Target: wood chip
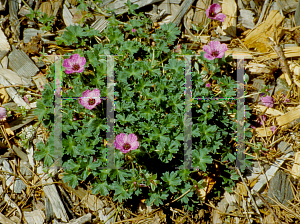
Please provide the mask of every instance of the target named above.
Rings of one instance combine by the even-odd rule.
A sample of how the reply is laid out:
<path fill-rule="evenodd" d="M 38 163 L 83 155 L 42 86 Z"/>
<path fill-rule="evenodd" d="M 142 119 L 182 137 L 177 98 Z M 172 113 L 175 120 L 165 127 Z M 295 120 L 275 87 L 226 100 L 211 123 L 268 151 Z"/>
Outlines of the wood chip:
<path fill-rule="evenodd" d="M 206 11 L 209 6 L 211 1 L 209 0 L 198 0 L 196 4 L 195 14 L 194 15 L 193 22 L 199 25 L 205 26 L 205 22 L 207 18 L 206 13 Z"/>
<path fill-rule="evenodd" d="M 225 21 L 222 24 L 222 29 L 227 33 L 233 37 L 237 36 L 236 35 L 237 17 L 237 5 L 235 2 L 235 0 L 223 0 L 222 5 L 222 13 L 226 15 Z"/>
<path fill-rule="evenodd" d="M 292 110 L 281 116 L 276 118 L 276 120 L 279 126 L 282 126 L 291 122 L 296 119 L 300 118 L 300 108 L 298 108 L 293 110 Z"/>
<path fill-rule="evenodd" d="M 61 221 L 67 222 L 68 220 L 68 216 L 65 209 L 60 197 L 54 184 L 50 185 L 43 185 L 43 190 L 44 190 L 46 197 L 50 200 L 54 213 L 57 218 L 63 220 Z M 51 183 L 53 182 L 52 178 L 50 178 L 47 180 L 46 181 L 44 177 L 42 180 L 42 182 L 43 184 L 47 183 Z"/>
<path fill-rule="evenodd" d="M 294 164 L 292 168 L 292 174 L 295 179 L 300 179 L 300 152 L 297 152 L 295 155 L 295 159 Z"/>
<path fill-rule="evenodd" d="M 15 46 L 13 46 L 13 50 L 8 57 L 9 59 L 9 67 L 20 76 L 25 86 L 34 86 L 34 85 L 31 81 L 31 77 L 35 75 L 39 70 L 37 66 L 34 63 L 28 56 L 25 52 L 22 51 L 15 48 Z"/>
<path fill-rule="evenodd" d="M 127 3 L 127 0 L 117 0 L 112 2 L 107 5 L 106 4 L 106 8 L 115 9 L 115 14 L 122 14 L 128 12 L 128 7 L 124 4 Z M 163 0 L 131 0 L 131 4 L 136 4 L 140 7 L 137 8 L 140 8 L 148 5 L 153 4 L 157 2 L 161 2 Z"/>
<path fill-rule="evenodd" d="M 64 22 L 67 27 L 71 25 L 73 26 L 76 24 L 72 21 L 73 17 L 71 13 L 65 3 L 63 6 L 63 14 L 62 12 Z"/>
<path fill-rule="evenodd" d="M 12 86 L 13 85 L 23 85 L 23 82 L 21 78 L 15 72 L 9 69 L 1 68 L 0 69 L 0 75 L 1 75 L 6 78 L 6 80 L 10 82 Z"/>
<path fill-rule="evenodd" d="M 31 212 L 26 212 L 25 210 L 24 215 L 26 221 L 28 222 L 26 223 L 35 224 L 43 224 L 45 220 L 45 215 L 43 211 L 39 210 L 35 210 Z"/>
<path fill-rule="evenodd" d="M 1 28 L 0 31 L 0 61 L 4 58 L 11 49 L 10 45 L 6 37 L 6 36 L 2 30 Z"/>
<path fill-rule="evenodd" d="M 266 127 L 265 129 L 263 128 L 256 128 L 255 131 L 257 133 L 258 137 L 265 137 L 270 136 L 272 135 L 272 131 L 271 131 L 270 127 Z"/>
<path fill-rule="evenodd" d="M 276 173 L 280 167 L 284 162 L 284 161 L 292 155 L 293 154 L 289 153 L 285 155 L 284 154 L 284 159 L 276 159 L 276 163 L 275 161 L 272 166 L 267 170 L 265 174 L 261 174 L 259 177 L 257 182 L 252 189 L 251 192 L 252 196 L 256 192 L 260 193 L 264 186 L 265 187 L 268 179 L 268 182 Z"/>
<path fill-rule="evenodd" d="M 272 108 L 270 108 L 265 111 L 266 108 L 268 108 L 262 105 L 256 105 L 258 106 L 254 106 L 254 109 L 259 111 L 260 112 L 266 111 L 265 112 L 265 114 L 275 116 L 280 116 L 284 115 L 284 113 Z"/>
<path fill-rule="evenodd" d="M 265 22 L 264 22 L 255 29 L 245 38 L 244 43 L 245 44 L 247 48 L 254 48 L 259 52 L 268 52 L 271 48 L 267 40 L 268 37 L 273 37 L 273 33 L 275 32 L 277 37 L 282 35 L 281 34 L 282 30 L 280 28 L 282 23 L 284 19 L 284 17 L 282 17 L 278 11 L 272 10 Z"/>
<path fill-rule="evenodd" d="M 14 224 L 16 223 L 7 218 L 1 213 L 0 214 L 0 223 L 7 224 Z"/>
<path fill-rule="evenodd" d="M 178 27 L 179 25 L 180 24 L 183 17 L 186 13 L 195 0 L 185 0 L 181 5 L 177 13 L 178 14 L 174 14 L 172 19 L 171 22 L 176 24 Z"/>

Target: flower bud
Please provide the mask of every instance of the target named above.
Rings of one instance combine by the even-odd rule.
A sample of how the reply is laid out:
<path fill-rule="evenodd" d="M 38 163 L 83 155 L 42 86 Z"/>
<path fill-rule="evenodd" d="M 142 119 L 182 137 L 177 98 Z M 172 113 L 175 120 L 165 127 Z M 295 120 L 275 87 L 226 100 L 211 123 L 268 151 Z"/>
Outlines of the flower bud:
<path fill-rule="evenodd" d="M 7 117 L 7 112 L 6 108 L 2 107 L 0 107 L 0 120 L 1 120 Z"/>

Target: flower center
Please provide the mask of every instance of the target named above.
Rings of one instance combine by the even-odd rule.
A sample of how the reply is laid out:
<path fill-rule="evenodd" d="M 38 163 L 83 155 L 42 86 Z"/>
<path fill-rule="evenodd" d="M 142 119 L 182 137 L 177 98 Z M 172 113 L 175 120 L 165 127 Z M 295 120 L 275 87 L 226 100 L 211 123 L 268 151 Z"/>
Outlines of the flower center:
<path fill-rule="evenodd" d="M 130 144 L 129 143 L 125 143 L 123 146 L 124 150 L 127 150 L 131 148 Z"/>
<path fill-rule="evenodd" d="M 211 16 L 214 16 L 214 12 L 211 12 Z"/>
<path fill-rule="evenodd" d="M 216 57 L 217 55 L 218 57 L 219 52 L 218 51 L 214 51 L 213 53 L 212 51 L 212 55 Z"/>
<path fill-rule="evenodd" d="M 75 70 L 76 71 L 80 69 L 80 66 L 78 64 L 74 64 L 73 66 L 73 70 Z"/>
<path fill-rule="evenodd" d="M 95 104 L 95 99 L 89 99 L 88 103 L 90 104 L 88 105 L 92 105 Z"/>

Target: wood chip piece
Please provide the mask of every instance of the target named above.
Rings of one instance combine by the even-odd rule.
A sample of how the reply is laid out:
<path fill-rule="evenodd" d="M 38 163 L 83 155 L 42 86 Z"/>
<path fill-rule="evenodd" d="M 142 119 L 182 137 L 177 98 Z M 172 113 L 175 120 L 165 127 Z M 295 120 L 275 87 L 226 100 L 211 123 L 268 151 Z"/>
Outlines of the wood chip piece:
<path fill-rule="evenodd" d="M 6 88 L 6 91 L 13 100 L 18 106 L 22 106 L 26 108 L 26 109 L 30 109 L 30 105 L 29 107 L 28 104 L 19 96 L 17 92 L 13 87 L 8 87 L 10 88 Z M 4 85 L 5 86 L 9 86 L 11 85 L 4 77 L 0 75 L 0 84 Z"/>
<path fill-rule="evenodd" d="M 206 13 L 207 8 L 209 7 L 211 1 L 209 0 L 198 0 L 196 4 L 196 6 L 195 13 L 193 18 L 193 22 L 199 25 L 205 26 L 205 22 L 207 18 Z"/>
<path fill-rule="evenodd" d="M 284 115 L 284 113 L 272 108 L 270 108 L 265 111 L 265 109 L 268 108 L 262 105 L 256 105 L 258 106 L 254 106 L 254 109 L 258 110 L 260 112 L 266 111 L 265 112 L 265 114 L 275 116 L 280 116 Z"/>
<path fill-rule="evenodd" d="M 171 9 L 170 0 L 164 0 L 163 2 L 158 5 L 158 9 L 161 10 L 165 10 L 165 14 L 168 15 L 172 14 L 171 13 Z"/>
<path fill-rule="evenodd" d="M 91 26 L 93 28 L 99 31 L 99 33 L 103 32 L 103 31 L 107 26 L 108 22 L 109 23 L 105 18 L 106 17 L 101 17 L 97 19 Z"/>
<path fill-rule="evenodd" d="M 9 69 L 1 68 L 0 69 L 0 75 L 1 75 L 6 78 L 6 80 L 10 82 L 13 85 L 23 85 L 22 79 L 17 74 L 17 73 Z"/>
<path fill-rule="evenodd" d="M 64 2 L 63 9 L 63 14 L 62 12 L 64 22 L 67 27 L 71 25 L 73 26 L 76 24 L 72 21 L 73 17 L 71 13 L 65 3 Z"/>
<path fill-rule="evenodd" d="M 68 220 L 68 216 L 65 209 L 60 197 L 54 184 L 50 184 L 52 185 L 43 185 L 43 189 L 46 197 L 49 199 L 52 206 L 53 211 L 56 217 L 56 218 L 60 219 L 65 222 L 69 221 Z M 50 178 L 47 180 L 46 181 L 44 177 L 42 180 L 42 184 L 51 183 L 53 182 L 52 178 Z"/>
<path fill-rule="evenodd" d="M 5 217 L 1 212 L 0 215 L 0 223 L 9 224 L 14 224 L 16 223 L 10 220 L 10 219 Z"/>
<path fill-rule="evenodd" d="M 24 215 L 25 219 L 27 222 L 27 223 L 34 224 L 43 224 L 45 219 L 45 215 L 43 211 L 39 210 L 33 210 L 35 211 L 28 212 L 24 211 Z"/>
<path fill-rule="evenodd" d="M 222 5 L 222 13 L 226 15 L 225 21 L 222 24 L 222 29 L 227 33 L 233 37 L 237 36 L 236 35 L 237 17 L 237 5 L 235 2 L 235 0 L 223 0 Z"/>
<path fill-rule="evenodd" d="M 263 128 L 256 128 L 255 131 L 257 133 L 258 137 L 265 137 L 270 136 L 272 135 L 272 131 L 271 131 L 270 127 L 266 127 L 265 129 Z"/>
<path fill-rule="evenodd" d="M 25 52 L 22 51 L 15 48 L 15 46 L 13 46 L 13 50 L 8 57 L 9 59 L 9 67 L 20 76 L 25 86 L 34 86 L 34 85 L 31 81 L 31 77 L 35 75 L 39 70 L 37 66 L 34 63 L 28 56 Z"/>
<path fill-rule="evenodd" d="M 3 31 L 2 30 L 1 28 L 0 30 L 0 61 L 4 58 L 11 49 L 10 45 Z"/>
<path fill-rule="evenodd" d="M 292 170 L 292 174 L 295 179 L 300 179 L 300 152 L 296 152 L 295 157 L 294 166 L 293 164 Z"/>
<path fill-rule="evenodd" d="M 282 32 L 281 25 L 284 19 L 284 17 L 282 17 L 278 11 L 274 10 L 272 10 L 265 22 L 264 22 L 255 29 L 245 38 L 244 43 L 247 48 L 254 48 L 258 51 L 263 53 L 268 52 L 271 48 L 267 40 L 268 37 L 273 37 L 274 31 L 277 38 L 279 35 L 280 37 Z"/>
<path fill-rule="evenodd" d="M 118 1 L 114 1 L 106 5 L 106 8 L 115 9 L 114 13 L 115 12 L 118 16 L 118 14 L 122 14 L 128 12 L 128 7 L 124 4 L 127 3 L 127 0 L 116 0 Z M 139 6 L 138 9 L 143 7 L 149 5 L 153 4 L 157 2 L 161 2 L 163 0 L 131 0 L 131 4 L 137 4 Z"/>
<path fill-rule="evenodd" d="M 171 21 L 171 22 L 176 24 L 178 27 L 179 25 L 180 24 L 183 17 L 186 13 L 195 0 L 185 0 L 181 5 L 177 13 L 173 15 L 173 17 Z"/>
<path fill-rule="evenodd" d="M 300 108 L 295 108 L 297 109 L 292 110 L 281 116 L 276 118 L 276 120 L 279 126 L 282 126 L 291 122 L 296 119 L 300 118 Z"/>
<path fill-rule="evenodd" d="M 276 159 L 276 163 L 275 161 L 272 166 L 267 170 L 265 174 L 261 174 L 259 177 L 257 182 L 253 187 L 251 191 L 251 194 L 254 195 L 257 191 L 259 194 L 266 185 L 268 179 L 269 182 L 270 180 L 276 173 L 280 167 L 284 162 L 286 159 L 292 156 L 292 152 L 291 152 L 287 154 L 285 154 L 283 159 Z"/>

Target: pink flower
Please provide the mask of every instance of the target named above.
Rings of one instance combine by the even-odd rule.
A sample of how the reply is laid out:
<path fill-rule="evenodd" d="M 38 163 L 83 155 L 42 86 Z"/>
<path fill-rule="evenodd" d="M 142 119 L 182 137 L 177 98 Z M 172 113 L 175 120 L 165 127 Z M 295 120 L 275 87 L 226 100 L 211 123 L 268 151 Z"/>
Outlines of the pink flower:
<path fill-rule="evenodd" d="M 137 136 L 134 134 L 130 134 L 127 136 L 126 134 L 122 133 L 118 135 L 117 134 L 114 144 L 115 148 L 119 149 L 119 150 L 125 154 L 132 150 L 134 150 L 138 148 L 139 146 L 139 142 L 137 140 Z"/>
<path fill-rule="evenodd" d="M 0 107 L 0 120 L 1 120 L 7 117 L 7 112 L 6 108 L 2 107 Z"/>
<path fill-rule="evenodd" d="M 100 91 L 99 89 L 95 89 L 92 91 L 88 90 L 84 91 L 82 97 L 80 97 L 79 102 L 81 105 L 90 110 L 91 110 L 97 106 L 97 105 L 101 103 L 100 95 Z"/>
<path fill-rule="evenodd" d="M 262 124 L 264 123 L 266 119 L 266 115 L 262 115 L 258 117 L 260 118 L 257 119 L 257 121 L 260 125 L 264 125 Z"/>
<path fill-rule="evenodd" d="M 273 133 L 275 133 L 275 132 L 277 128 L 276 126 L 273 126 L 270 128 Z"/>
<path fill-rule="evenodd" d="M 213 20 L 218 20 L 222 22 L 224 22 L 224 19 L 225 21 L 226 15 L 218 12 L 222 11 L 221 10 L 221 6 L 219 4 L 215 3 L 216 4 L 212 4 L 206 11 L 206 13 L 207 17 Z"/>
<path fill-rule="evenodd" d="M 181 51 L 182 45 L 179 44 L 175 47 L 177 48 L 173 51 L 176 53 L 182 54 L 181 53 Z"/>
<path fill-rule="evenodd" d="M 209 60 L 214 60 L 216 58 L 222 58 L 227 50 L 227 46 L 226 44 L 222 44 L 218 41 L 210 41 L 209 44 L 209 46 L 204 44 L 203 49 L 206 53 L 205 52 L 204 57 L 208 59 Z"/>
<path fill-rule="evenodd" d="M 267 96 L 265 97 L 261 97 L 261 100 L 266 107 L 272 108 L 274 105 L 274 100 L 271 96 Z"/>
<path fill-rule="evenodd" d="M 133 34 L 136 30 L 137 29 L 132 29 Z"/>
<path fill-rule="evenodd" d="M 287 99 L 284 98 L 286 97 L 283 93 L 282 96 L 283 94 L 283 99 L 285 99 L 284 103 L 286 103 L 290 102 L 290 99 L 285 98 Z M 282 101 L 283 101 L 283 100 L 282 99 Z"/>
<path fill-rule="evenodd" d="M 25 102 L 28 104 L 29 104 L 29 102 L 28 98 L 24 95 L 24 97 L 23 97 Z"/>
<path fill-rule="evenodd" d="M 256 127 L 252 125 L 250 125 L 250 128 L 255 129 L 256 129 Z"/>
<path fill-rule="evenodd" d="M 206 86 L 208 89 L 210 87 L 210 83 L 207 83 Z"/>
<path fill-rule="evenodd" d="M 73 54 L 75 55 L 71 55 L 69 59 L 65 59 L 63 62 L 63 67 L 65 67 L 65 73 L 70 74 L 75 73 L 79 73 L 83 72 L 85 63 L 86 63 L 86 59 L 84 57 L 80 57 L 80 55 L 78 54 Z"/>

